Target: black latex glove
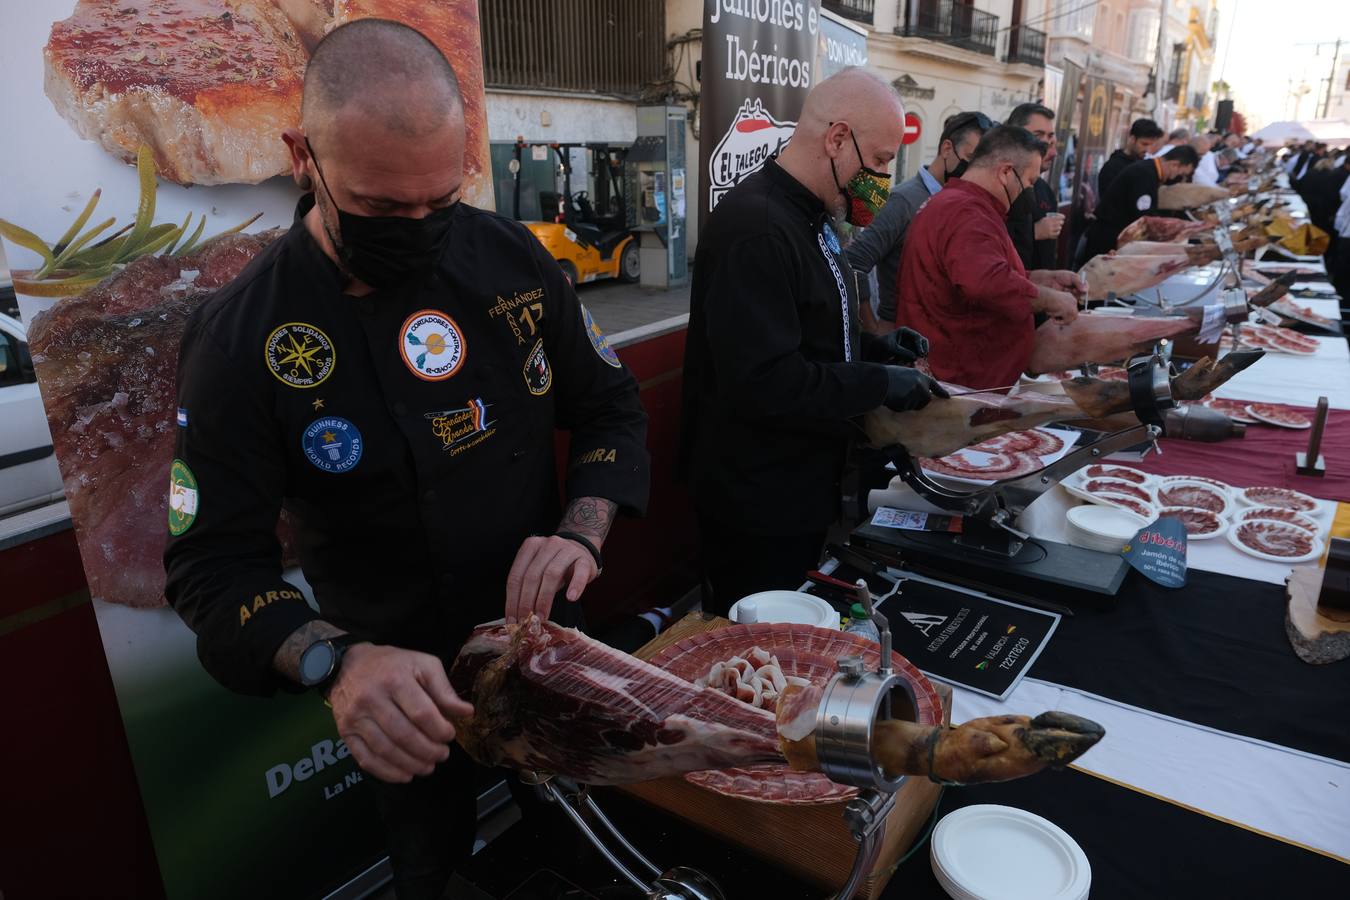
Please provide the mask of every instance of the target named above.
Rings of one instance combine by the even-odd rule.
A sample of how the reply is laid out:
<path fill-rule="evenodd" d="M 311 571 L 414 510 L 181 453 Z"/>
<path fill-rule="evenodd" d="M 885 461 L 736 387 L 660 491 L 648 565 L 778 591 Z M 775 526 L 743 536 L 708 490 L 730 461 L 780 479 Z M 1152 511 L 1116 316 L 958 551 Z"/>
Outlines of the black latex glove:
<path fill-rule="evenodd" d="M 872 352 L 875 357 L 874 361 L 892 364 L 908 365 L 928 355 L 929 345 L 928 339 L 915 330 L 906 327 L 902 327 L 894 331 L 876 337 L 873 343 Z"/>
<path fill-rule="evenodd" d="M 939 383 L 929 376 L 915 369 L 901 366 L 887 366 L 888 390 L 883 404 L 890 409 L 899 412 L 916 410 L 924 408 L 934 396 L 946 399 L 949 396 Z"/>

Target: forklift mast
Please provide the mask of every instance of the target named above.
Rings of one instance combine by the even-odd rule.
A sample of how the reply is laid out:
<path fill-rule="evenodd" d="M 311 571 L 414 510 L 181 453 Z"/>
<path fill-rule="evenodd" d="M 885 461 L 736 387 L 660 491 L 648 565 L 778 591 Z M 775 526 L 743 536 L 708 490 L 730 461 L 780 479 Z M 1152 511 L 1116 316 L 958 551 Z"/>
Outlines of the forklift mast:
<path fill-rule="evenodd" d="M 610 229 L 624 229 L 628 226 L 621 182 L 626 149 L 603 143 L 533 143 L 518 139 L 513 152 L 518 167 L 514 177 L 513 218 L 520 219 L 520 184 L 519 165 L 525 147 L 547 146 L 555 153 L 563 178 L 563 192 L 559 202 L 560 209 L 551 216 L 545 215 L 553 221 L 570 226 L 578 224 L 596 224 L 602 220 Z M 583 148 L 591 152 L 596 176 L 596 197 L 587 199 L 591 209 L 589 216 L 573 201 L 571 157 L 568 151 L 574 148 Z M 609 211 L 617 204 L 617 218 Z"/>

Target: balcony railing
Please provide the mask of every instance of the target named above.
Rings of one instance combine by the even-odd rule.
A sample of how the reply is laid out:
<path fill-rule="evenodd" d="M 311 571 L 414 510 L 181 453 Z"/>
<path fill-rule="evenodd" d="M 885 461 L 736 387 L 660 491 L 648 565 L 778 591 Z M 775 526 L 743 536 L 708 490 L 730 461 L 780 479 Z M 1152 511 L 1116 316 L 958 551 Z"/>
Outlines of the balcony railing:
<path fill-rule="evenodd" d="M 822 6 L 829 11 L 846 18 L 869 24 L 873 23 L 875 0 L 822 0 Z"/>
<path fill-rule="evenodd" d="M 896 30 L 901 36 L 926 38 L 991 56 L 995 55 L 998 26 L 998 17 L 959 0 L 907 0 L 905 22 Z"/>
<path fill-rule="evenodd" d="M 1046 33 L 1025 25 L 1016 25 L 1010 31 L 1006 61 L 1010 63 L 1023 63 L 1038 66 L 1044 66 L 1046 46 Z"/>

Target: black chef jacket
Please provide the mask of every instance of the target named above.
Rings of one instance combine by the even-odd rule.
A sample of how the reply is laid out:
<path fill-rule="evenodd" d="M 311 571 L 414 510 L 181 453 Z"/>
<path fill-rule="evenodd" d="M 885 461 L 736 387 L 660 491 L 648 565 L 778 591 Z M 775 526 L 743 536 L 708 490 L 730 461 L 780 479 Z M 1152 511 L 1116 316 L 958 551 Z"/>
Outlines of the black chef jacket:
<path fill-rule="evenodd" d="M 824 529 L 838 516 L 841 478 L 849 438 L 859 431 L 848 419 L 880 406 L 887 392 L 887 375 L 882 364 L 863 362 L 855 280 L 821 201 L 771 160 L 725 195 L 703 226 L 693 277 L 690 320 L 685 359 L 680 468 L 690 483 L 696 508 L 732 529 L 758 534 L 803 534 Z"/>
<path fill-rule="evenodd" d="M 198 636 L 198 653 L 207 671 L 231 690 L 266 695 L 285 685 L 270 664 L 285 637 L 316 615 L 282 575 L 276 524 L 282 507 L 296 517 L 299 560 L 325 620 L 368 639 L 433 652 L 446 652 L 473 624 L 502 616 L 505 576 L 522 541 L 533 533 L 553 533 L 560 514 L 554 427 L 571 429 L 566 494 L 607 498 L 629 514 L 646 511 L 649 463 L 637 386 L 540 243 L 519 223 L 459 204 L 437 271 L 420 285 L 358 297 L 343 294 L 343 278 L 300 221 L 194 312 L 186 325 L 178 373 L 179 435 L 172 472 L 166 598 Z M 297 214 L 314 204 L 308 194 Z"/>
<path fill-rule="evenodd" d="M 1008 218 L 1008 231 L 1026 271 L 1057 269 L 1057 239 L 1036 240 L 1034 236 L 1035 224 L 1049 214 L 1057 211 L 1057 199 L 1053 188 L 1039 176 L 1017 199 L 1010 210 Z"/>
<path fill-rule="evenodd" d="M 1102 166 L 1098 173 L 1097 180 L 1097 197 L 1104 197 L 1110 185 L 1125 168 L 1138 160 L 1121 149 L 1116 149 Z"/>
<path fill-rule="evenodd" d="M 1094 219 L 1087 233 L 1086 260 L 1115 249 L 1120 231 L 1143 215 L 1158 215 L 1157 198 L 1160 182 L 1155 159 L 1146 159 L 1129 164 L 1110 184 L 1097 206 Z"/>

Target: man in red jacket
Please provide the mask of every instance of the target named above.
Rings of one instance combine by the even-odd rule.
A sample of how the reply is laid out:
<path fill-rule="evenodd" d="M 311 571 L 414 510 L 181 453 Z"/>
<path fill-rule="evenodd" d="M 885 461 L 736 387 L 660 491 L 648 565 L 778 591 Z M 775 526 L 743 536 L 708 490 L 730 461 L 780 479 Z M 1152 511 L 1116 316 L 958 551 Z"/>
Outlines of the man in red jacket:
<path fill-rule="evenodd" d="M 898 322 L 930 337 L 929 367 L 936 378 L 973 388 L 993 388 L 1015 383 L 1028 364 L 1034 347 L 1036 320 L 1038 313 L 1066 324 L 1076 318 L 1081 281 L 1069 271 L 1039 270 L 1028 275 L 1009 237 L 1005 220 L 1011 204 L 1039 175 L 1046 147 L 1024 128 L 1002 125 L 986 133 L 974 152 L 967 172 L 929 200 L 917 213 L 907 239 L 902 262 Z"/>

